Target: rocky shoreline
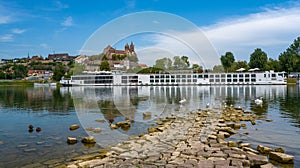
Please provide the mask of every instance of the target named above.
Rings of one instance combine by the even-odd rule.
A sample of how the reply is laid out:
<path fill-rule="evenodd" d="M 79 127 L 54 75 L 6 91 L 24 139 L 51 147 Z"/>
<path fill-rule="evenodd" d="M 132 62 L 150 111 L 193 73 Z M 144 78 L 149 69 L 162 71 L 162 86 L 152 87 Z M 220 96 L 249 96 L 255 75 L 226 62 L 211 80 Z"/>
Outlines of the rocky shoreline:
<path fill-rule="evenodd" d="M 148 134 L 136 136 L 129 139 L 106 150 L 101 150 L 97 155 L 88 155 L 73 159 L 74 161 L 62 166 L 70 168 L 93 167 L 177 167 L 199 167 L 210 168 L 233 167 L 261 167 L 265 168 L 276 167 L 271 163 L 278 162 L 287 166 L 284 167 L 293 167 L 294 157 L 290 155 L 284 154 L 284 150 L 280 148 L 273 149 L 260 145 L 255 149 L 251 148 L 251 144 L 242 142 L 226 141 L 226 138 L 238 133 L 236 130 L 246 126 L 245 122 L 250 122 L 253 126 L 258 118 L 253 112 L 246 112 L 239 108 L 227 107 L 222 109 L 213 109 L 199 110 L 187 113 L 186 116 L 181 117 L 173 115 L 156 121 L 157 126 L 148 129 Z"/>

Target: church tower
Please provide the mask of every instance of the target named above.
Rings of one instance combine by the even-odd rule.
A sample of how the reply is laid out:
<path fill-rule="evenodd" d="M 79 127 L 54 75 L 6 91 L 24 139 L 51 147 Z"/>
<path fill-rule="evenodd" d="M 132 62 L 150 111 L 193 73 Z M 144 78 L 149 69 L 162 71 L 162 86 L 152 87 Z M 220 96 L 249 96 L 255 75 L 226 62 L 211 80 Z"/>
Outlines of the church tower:
<path fill-rule="evenodd" d="M 128 53 L 130 51 L 128 43 L 126 43 L 125 48 L 125 53 Z"/>
<path fill-rule="evenodd" d="M 134 52 L 134 46 L 133 42 L 131 42 L 129 50 L 131 54 L 132 53 Z"/>

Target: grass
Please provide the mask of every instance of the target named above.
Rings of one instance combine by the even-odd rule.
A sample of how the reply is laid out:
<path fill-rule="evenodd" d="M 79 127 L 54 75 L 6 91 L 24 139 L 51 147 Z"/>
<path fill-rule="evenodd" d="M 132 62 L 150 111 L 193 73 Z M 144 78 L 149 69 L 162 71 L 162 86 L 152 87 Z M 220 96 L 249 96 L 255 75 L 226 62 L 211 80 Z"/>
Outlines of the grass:
<path fill-rule="evenodd" d="M 34 85 L 34 81 L 20 80 L 0 80 L 0 86 L 32 86 Z"/>

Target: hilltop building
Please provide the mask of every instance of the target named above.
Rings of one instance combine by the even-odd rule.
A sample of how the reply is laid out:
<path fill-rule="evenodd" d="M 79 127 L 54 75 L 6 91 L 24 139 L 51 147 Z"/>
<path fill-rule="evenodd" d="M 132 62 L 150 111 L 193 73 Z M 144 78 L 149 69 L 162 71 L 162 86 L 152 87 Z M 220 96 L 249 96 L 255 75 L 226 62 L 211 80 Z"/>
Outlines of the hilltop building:
<path fill-rule="evenodd" d="M 127 42 L 124 48 L 124 50 L 118 50 L 114 48 L 109 45 L 105 48 L 104 48 L 103 52 L 109 60 L 112 59 L 113 59 L 113 55 L 123 55 L 132 56 L 136 56 L 136 54 L 134 49 L 134 45 L 131 41 L 131 43 L 129 46 Z"/>

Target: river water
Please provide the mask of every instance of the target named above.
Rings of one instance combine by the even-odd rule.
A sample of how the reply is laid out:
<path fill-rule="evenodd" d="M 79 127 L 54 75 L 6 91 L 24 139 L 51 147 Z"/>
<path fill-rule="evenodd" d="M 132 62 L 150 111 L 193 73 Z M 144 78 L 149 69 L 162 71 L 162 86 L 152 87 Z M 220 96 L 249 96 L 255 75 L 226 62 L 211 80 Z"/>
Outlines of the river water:
<path fill-rule="evenodd" d="M 279 86 L 163 86 L 123 87 L 80 87 L 60 88 L 42 87 L 38 88 L 28 87 L 0 87 L 0 167 L 22 167 L 28 165 L 41 167 L 68 162 L 72 158 L 86 154 L 95 153 L 101 149 L 122 141 L 130 136 L 146 133 L 148 127 L 152 126 L 156 118 L 166 116 L 171 113 L 178 115 L 183 115 L 188 111 L 198 109 L 205 109 L 207 104 L 210 104 L 209 108 L 220 107 L 225 103 L 236 107 L 240 106 L 247 111 L 251 111 L 272 121 L 258 120 L 255 125 L 247 124 L 247 129 L 238 130 L 241 134 L 234 135 L 229 139 L 252 143 L 251 147 L 255 149 L 258 144 L 264 145 L 272 148 L 283 147 L 287 153 L 295 156 L 295 167 L 300 167 L 300 86 Z M 95 136 L 97 143 L 93 146 L 86 146 L 79 142 L 70 146 L 66 142 L 67 137 L 78 137 L 90 135 Z M 128 119 L 132 121 L 131 129 L 121 129 L 113 130 L 109 128 L 109 124 L 123 121 Z M 42 128 L 40 132 L 35 131 L 29 132 L 27 126 L 31 125 Z M 80 129 L 71 132 L 68 127 L 73 124 L 80 124 Z M 253 101 L 259 97 L 263 97 L 263 105 L 257 106 Z M 151 118 L 143 116 L 143 112 L 151 112 Z M 180 105 L 179 100 L 186 98 L 186 103 Z M 93 128 L 101 128 L 101 132 L 93 132 Z"/>

